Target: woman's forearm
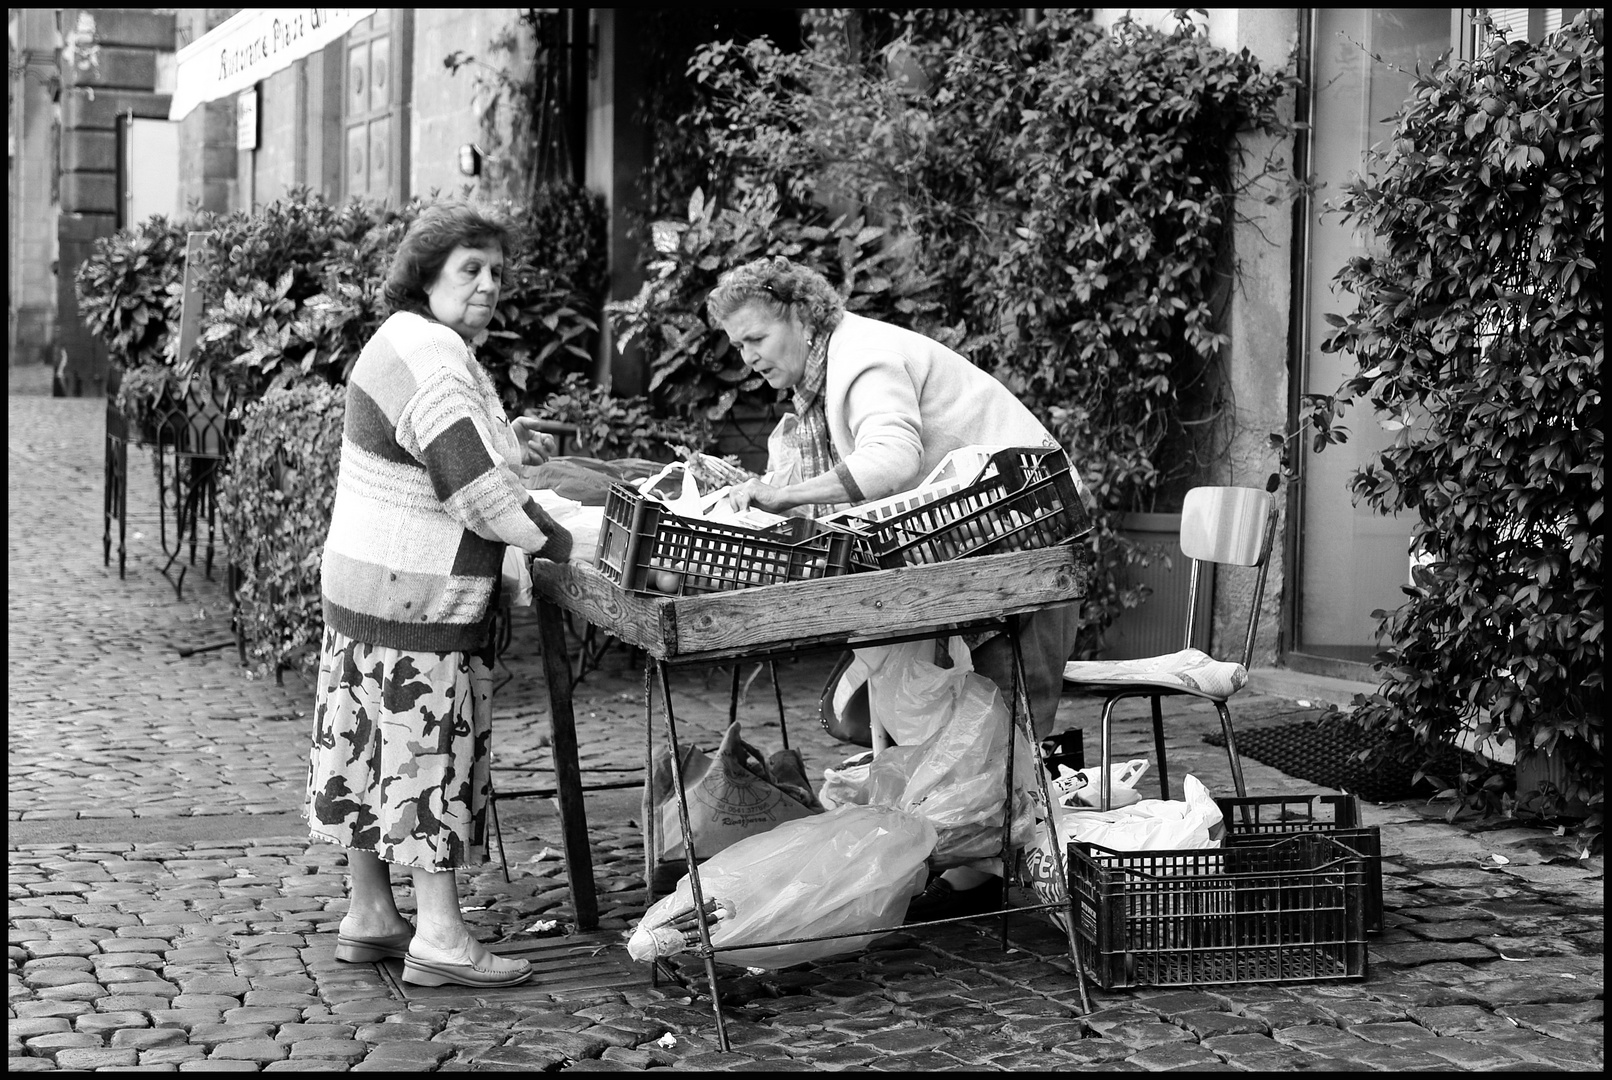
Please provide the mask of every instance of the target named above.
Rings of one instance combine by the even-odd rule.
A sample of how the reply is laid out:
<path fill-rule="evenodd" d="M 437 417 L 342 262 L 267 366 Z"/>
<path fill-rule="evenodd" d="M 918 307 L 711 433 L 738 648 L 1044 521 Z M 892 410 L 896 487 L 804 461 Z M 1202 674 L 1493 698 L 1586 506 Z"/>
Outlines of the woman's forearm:
<path fill-rule="evenodd" d="M 849 501 L 851 496 L 838 472 L 832 470 L 819 475 L 779 489 L 781 499 L 787 503 L 785 510 L 806 504 L 841 503 Z"/>
<path fill-rule="evenodd" d="M 728 502 L 735 509 L 742 510 L 752 506 L 773 513 L 784 513 L 802 505 L 822 503 L 836 503 L 849 501 L 851 497 L 841 477 L 833 470 L 797 483 L 780 486 L 769 484 L 759 478 L 747 481 L 735 487 L 728 495 Z"/>

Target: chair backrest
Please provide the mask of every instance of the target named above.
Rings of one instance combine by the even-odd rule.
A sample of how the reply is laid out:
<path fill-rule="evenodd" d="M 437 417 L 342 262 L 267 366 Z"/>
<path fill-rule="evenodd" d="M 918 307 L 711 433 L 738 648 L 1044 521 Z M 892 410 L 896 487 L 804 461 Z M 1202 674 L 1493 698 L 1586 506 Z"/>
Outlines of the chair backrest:
<path fill-rule="evenodd" d="M 1274 501 L 1272 493 L 1248 487 L 1196 487 L 1187 492 L 1182 508 L 1180 541 L 1183 554 L 1193 559 L 1244 566 L 1258 565 L 1268 553 L 1266 549 L 1267 520 Z"/>
<path fill-rule="evenodd" d="M 1218 486 L 1192 488 L 1186 495 L 1182 508 L 1180 542 L 1183 554 L 1192 559 L 1185 646 L 1192 647 L 1202 562 L 1259 567 L 1241 661 L 1246 669 L 1251 660 L 1277 518 L 1275 494 L 1278 478 L 1273 474 L 1265 491 L 1246 487 Z"/>

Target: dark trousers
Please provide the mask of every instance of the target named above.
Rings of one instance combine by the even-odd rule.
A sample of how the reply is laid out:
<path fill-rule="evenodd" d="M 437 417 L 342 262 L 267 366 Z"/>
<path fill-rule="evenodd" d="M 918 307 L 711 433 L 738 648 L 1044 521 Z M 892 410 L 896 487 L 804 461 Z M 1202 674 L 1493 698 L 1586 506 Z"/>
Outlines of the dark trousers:
<path fill-rule="evenodd" d="M 1055 731 L 1056 713 L 1062 689 L 1064 667 L 1076 645 L 1081 624 L 1079 604 L 1071 604 L 1032 613 L 1021 618 L 1020 643 L 1025 671 L 1026 691 L 1030 704 L 1034 732 L 1038 743 Z M 997 635 L 973 650 L 972 661 L 975 670 L 997 684 L 1011 709 L 1012 649 L 1006 633 Z"/>

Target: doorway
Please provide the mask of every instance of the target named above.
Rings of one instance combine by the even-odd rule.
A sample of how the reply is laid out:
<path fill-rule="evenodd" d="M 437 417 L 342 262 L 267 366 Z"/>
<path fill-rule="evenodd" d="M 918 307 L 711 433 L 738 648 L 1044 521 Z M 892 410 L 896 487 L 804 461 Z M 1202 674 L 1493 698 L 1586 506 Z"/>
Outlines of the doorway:
<path fill-rule="evenodd" d="M 1319 187 L 1304 209 L 1308 251 L 1299 298 L 1298 384 L 1304 393 L 1332 393 L 1355 366 L 1353 354 L 1324 353 L 1319 346 L 1332 332 L 1325 316 L 1353 310 L 1354 297 L 1333 291 L 1333 278 L 1350 258 L 1367 253 L 1365 241 L 1328 204 L 1339 199 L 1348 183 L 1363 170 L 1367 149 L 1392 135 L 1392 119 L 1410 93 L 1418 65 L 1424 70 L 1459 44 L 1469 23 L 1458 9 L 1312 9 L 1309 170 Z M 1405 599 L 1400 587 L 1409 581 L 1408 545 L 1414 522 L 1406 516 L 1386 517 L 1353 502 L 1348 479 L 1397 436 L 1358 402 L 1344 418 L 1350 441 L 1315 454 L 1303 441 L 1293 509 L 1296 565 L 1289 578 L 1295 587 L 1283 660 L 1291 668 L 1370 681 L 1370 660 L 1378 648 L 1374 610 L 1396 609 Z"/>

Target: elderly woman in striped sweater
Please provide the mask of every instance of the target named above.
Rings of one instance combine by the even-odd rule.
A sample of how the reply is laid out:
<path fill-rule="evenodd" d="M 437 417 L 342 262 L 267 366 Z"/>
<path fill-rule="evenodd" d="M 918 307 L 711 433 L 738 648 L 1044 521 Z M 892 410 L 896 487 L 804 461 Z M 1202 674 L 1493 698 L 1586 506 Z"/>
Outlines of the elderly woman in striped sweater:
<path fill-rule="evenodd" d="M 407 231 L 394 258 L 384 292 L 392 312 L 362 351 L 349 379 L 337 491 L 322 563 L 323 636 L 305 813 L 313 837 L 346 847 L 351 885 L 350 909 L 340 924 L 336 956 L 351 963 L 401 957 L 406 981 L 425 985 L 508 986 L 531 977 L 528 962 L 494 955 L 473 936 L 460 911 L 455 869 L 484 859 L 490 783 L 491 691 L 490 620 L 506 544 L 554 561 L 569 558 L 571 537 L 532 500 L 517 470 L 546 461 L 553 446 L 525 417 L 510 422 L 472 347 L 491 322 L 501 286 L 510 227 L 485 211 L 457 204 L 427 208 Z M 390 866 L 409 867 L 415 891 L 417 926 L 400 914 L 391 891 Z"/>

